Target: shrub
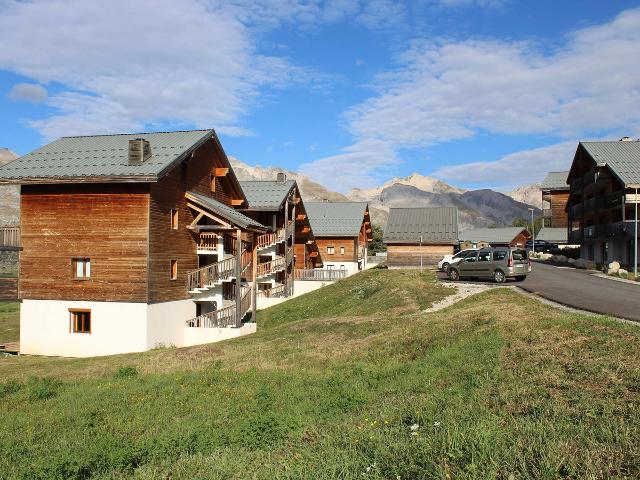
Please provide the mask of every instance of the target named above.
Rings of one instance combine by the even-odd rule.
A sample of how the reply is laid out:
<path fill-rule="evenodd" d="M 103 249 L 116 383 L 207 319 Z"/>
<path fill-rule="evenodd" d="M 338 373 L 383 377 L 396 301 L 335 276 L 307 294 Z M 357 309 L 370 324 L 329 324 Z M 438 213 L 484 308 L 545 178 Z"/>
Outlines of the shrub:
<path fill-rule="evenodd" d="M 138 374 L 137 368 L 133 366 L 120 366 L 114 375 L 115 378 L 119 379 L 123 378 L 127 378 L 135 376 Z"/>

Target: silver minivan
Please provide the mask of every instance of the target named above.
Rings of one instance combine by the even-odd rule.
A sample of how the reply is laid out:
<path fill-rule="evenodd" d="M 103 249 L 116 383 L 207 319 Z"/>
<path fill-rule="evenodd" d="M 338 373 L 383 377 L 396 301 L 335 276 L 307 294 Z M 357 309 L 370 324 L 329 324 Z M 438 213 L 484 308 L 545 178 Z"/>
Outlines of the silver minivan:
<path fill-rule="evenodd" d="M 513 278 L 517 281 L 523 281 L 531 270 L 531 265 L 529 257 L 525 249 L 503 247 L 501 248 L 487 248 L 479 250 L 476 254 L 467 256 L 461 261 L 451 265 L 448 270 L 448 275 L 451 280 L 456 281 L 462 278 L 474 278 L 491 279 L 498 283 L 503 283 L 509 278 Z"/>

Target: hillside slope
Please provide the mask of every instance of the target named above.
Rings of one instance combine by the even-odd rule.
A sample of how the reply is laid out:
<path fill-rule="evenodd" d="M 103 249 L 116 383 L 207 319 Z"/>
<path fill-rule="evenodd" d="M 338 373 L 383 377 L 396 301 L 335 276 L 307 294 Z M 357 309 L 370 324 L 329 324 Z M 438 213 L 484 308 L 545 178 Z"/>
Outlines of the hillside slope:
<path fill-rule="evenodd" d="M 0 423 L 0 470 L 5 478 L 198 479 L 355 478 L 572 478 L 637 477 L 640 473 L 637 454 L 640 450 L 640 360 L 636 354 L 640 341 L 637 327 L 556 310 L 507 289 L 495 289 L 440 312 L 424 314 L 423 309 L 448 293 L 428 272 L 371 270 L 259 313 L 258 334 L 214 345 L 81 360 L 12 357 L 0 361 Z"/>

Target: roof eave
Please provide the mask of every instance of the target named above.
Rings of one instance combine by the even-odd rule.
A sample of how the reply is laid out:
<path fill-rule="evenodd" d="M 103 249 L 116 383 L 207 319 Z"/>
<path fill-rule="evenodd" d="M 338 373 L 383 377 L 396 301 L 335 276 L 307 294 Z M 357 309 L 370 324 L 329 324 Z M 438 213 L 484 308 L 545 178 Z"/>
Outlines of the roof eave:
<path fill-rule="evenodd" d="M 137 175 L 135 176 L 101 176 L 79 177 L 29 177 L 17 179 L 0 179 L 0 185 L 34 185 L 57 184 L 75 184 L 98 183 L 153 183 L 158 181 L 158 177 L 153 175 L 147 175 L 143 176 Z"/>

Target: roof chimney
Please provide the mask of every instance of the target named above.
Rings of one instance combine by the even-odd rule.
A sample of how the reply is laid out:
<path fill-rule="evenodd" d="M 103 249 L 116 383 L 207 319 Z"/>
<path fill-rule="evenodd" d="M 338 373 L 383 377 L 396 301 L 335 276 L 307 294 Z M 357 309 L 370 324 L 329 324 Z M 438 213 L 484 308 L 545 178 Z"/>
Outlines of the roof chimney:
<path fill-rule="evenodd" d="M 625 136 L 620 139 L 621 142 L 626 142 L 633 141 L 633 139 L 632 138 L 628 136 Z"/>
<path fill-rule="evenodd" d="M 276 182 L 279 183 L 285 183 L 286 181 L 286 174 L 283 172 L 278 172 L 276 178 Z"/>
<path fill-rule="evenodd" d="M 149 141 L 140 138 L 129 140 L 128 159 L 129 165 L 140 165 L 151 157 L 151 149 Z"/>

